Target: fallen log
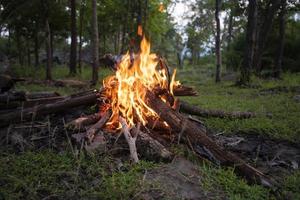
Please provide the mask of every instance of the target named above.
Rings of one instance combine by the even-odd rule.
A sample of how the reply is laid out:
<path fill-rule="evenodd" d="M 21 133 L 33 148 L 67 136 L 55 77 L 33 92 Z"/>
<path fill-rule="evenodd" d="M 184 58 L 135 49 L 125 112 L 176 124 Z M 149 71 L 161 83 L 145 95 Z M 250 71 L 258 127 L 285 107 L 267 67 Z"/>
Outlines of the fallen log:
<path fill-rule="evenodd" d="M 246 178 L 249 182 L 262 184 L 264 186 L 272 188 L 276 185 L 275 181 L 268 177 L 258 170 L 253 167 L 237 156 L 229 152 L 225 151 L 222 147 L 218 145 L 210 138 L 206 135 L 206 131 L 198 126 L 194 123 L 189 120 L 183 115 L 175 111 L 166 105 L 161 99 L 156 97 L 151 91 L 147 91 L 145 97 L 147 105 L 157 112 L 162 120 L 166 121 L 173 131 L 179 133 L 179 135 L 186 136 L 191 142 L 194 148 L 200 145 L 202 146 L 212 154 L 215 159 L 217 159 L 220 165 L 229 166 L 234 168 L 236 172 Z"/>
<path fill-rule="evenodd" d="M 208 117 L 227 118 L 235 118 L 242 119 L 254 117 L 256 116 L 256 113 L 250 112 L 240 112 L 236 111 L 232 112 L 228 112 L 221 110 L 209 110 L 200 108 L 189 104 L 189 103 L 182 101 L 180 101 L 180 107 L 179 111 L 185 113 L 202 117 Z"/>
<path fill-rule="evenodd" d="M 90 94 L 86 94 L 82 96 L 74 96 L 76 97 L 69 96 L 65 98 L 62 100 L 52 103 L 38 105 L 30 108 L 23 109 L 19 109 L 15 111 L 2 114 L 0 114 L 0 127 L 9 125 L 11 123 L 19 122 L 25 120 L 32 120 L 43 115 L 60 112 L 63 111 L 76 107 L 81 106 L 86 106 L 95 104 L 97 102 L 97 98 L 100 94 L 97 92 L 91 92 Z"/>
<path fill-rule="evenodd" d="M 158 141 L 153 138 L 146 133 L 136 128 L 135 127 L 132 131 L 134 135 L 137 135 L 137 148 L 139 153 L 143 154 L 143 155 L 152 159 L 167 161 L 171 160 L 173 157 L 172 153 L 168 150 Z"/>
<path fill-rule="evenodd" d="M 198 96 L 197 90 L 196 92 L 192 87 L 190 87 L 182 85 L 177 85 L 179 86 L 175 86 L 173 89 L 173 92 L 174 96 Z"/>
<path fill-rule="evenodd" d="M 88 116 L 83 116 L 73 120 L 66 124 L 67 128 L 74 130 L 80 130 L 90 125 L 95 123 L 100 120 L 101 116 L 100 113 L 94 113 L 96 114 L 86 115 Z"/>
<path fill-rule="evenodd" d="M 26 93 L 22 91 L 17 91 L 19 92 L 12 92 L 0 94 L 0 103 L 6 103 L 14 101 L 25 101 L 26 99 Z"/>
<path fill-rule="evenodd" d="M 39 99 L 46 98 L 56 97 L 60 96 L 60 94 L 56 92 L 34 92 L 32 93 L 27 93 L 26 95 L 26 99 L 31 99 L 31 100 L 35 99 Z"/>

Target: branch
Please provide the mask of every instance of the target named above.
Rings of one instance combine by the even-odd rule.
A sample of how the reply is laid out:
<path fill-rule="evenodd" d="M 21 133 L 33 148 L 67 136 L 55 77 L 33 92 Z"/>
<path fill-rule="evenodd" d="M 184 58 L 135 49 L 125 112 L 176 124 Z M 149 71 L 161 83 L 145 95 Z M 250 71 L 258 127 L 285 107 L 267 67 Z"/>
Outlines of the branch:
<path fill-rule="evenodd" d="M 138 163 L 139 161 L 137 153 L 136 144 L 137 134 L 134 136 L 131 135 L 130 130 L 124 118 L 120 117 L 119 116 L 119 120 L 122 126 L 122 129 L 127 142 L 129 146 L 131 158 L 133 159 L 134 163 Z"/>

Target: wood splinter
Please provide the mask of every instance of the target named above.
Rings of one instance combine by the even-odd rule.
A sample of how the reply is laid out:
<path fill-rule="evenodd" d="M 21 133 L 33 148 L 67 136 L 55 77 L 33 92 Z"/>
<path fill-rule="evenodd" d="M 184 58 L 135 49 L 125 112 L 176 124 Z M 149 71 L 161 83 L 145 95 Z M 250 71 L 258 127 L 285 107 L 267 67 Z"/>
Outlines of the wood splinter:
<path fill-rule="evenodd" d="M 131 157 L 132 158 L 134 163 L 138 163 L 139 161 L 139 157 L 138 159 L 136 144 L 137 134 L 133 136 L 131 135 L 130 130 L 130 129 L 127 124 L 126 121 L 123 117 L 119 117 L 119 122 L 121 123 L 122 127 L 123 133 L 129 146 L 130 153 Z M 139 130 L 139 127 L 138 128 Z M 138 131 L 137 132 L 138 134 Z"/>

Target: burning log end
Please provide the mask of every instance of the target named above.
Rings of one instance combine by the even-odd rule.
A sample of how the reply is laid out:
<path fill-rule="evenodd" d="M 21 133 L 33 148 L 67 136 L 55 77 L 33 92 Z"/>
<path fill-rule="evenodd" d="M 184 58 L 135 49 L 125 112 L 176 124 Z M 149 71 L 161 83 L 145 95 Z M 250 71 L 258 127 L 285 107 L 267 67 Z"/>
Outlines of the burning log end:
<path fill-rule="evenodd" d="M 119 117 L 119 122 L 121 123 L 122 127 L 123 133 L 129 146 L 130 153 L 131 157 L 132 158 L 134 163 L 138 163 L 139 161 L 137 153 L 136 144 L 137 134 L 134 136 L 131 135 L 130 130 L 127 124 L 125 119 L 121 117 Z"/>

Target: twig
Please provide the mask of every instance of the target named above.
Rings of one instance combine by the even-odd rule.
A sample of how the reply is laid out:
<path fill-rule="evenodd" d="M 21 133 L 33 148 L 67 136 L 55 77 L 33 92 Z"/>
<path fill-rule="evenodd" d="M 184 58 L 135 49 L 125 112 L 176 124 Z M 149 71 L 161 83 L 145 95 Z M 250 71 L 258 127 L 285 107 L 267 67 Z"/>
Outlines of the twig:
<path fill-rule="evenodd" d="M 131 135 L 130 130 L 124 118 L 123 117 L 119 117 L 119 120 L 122 126 L 122 129 L 127 142 L 128 143 L 131 157 L 133 159 L 134 163 L 138 163 L 139 161 L 137 153 L 136 144 L 137 134 L 134 136 Z"/>

